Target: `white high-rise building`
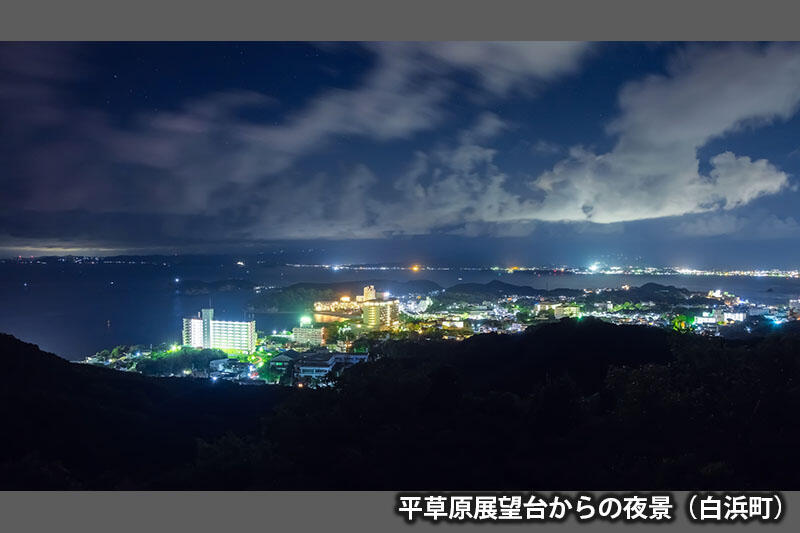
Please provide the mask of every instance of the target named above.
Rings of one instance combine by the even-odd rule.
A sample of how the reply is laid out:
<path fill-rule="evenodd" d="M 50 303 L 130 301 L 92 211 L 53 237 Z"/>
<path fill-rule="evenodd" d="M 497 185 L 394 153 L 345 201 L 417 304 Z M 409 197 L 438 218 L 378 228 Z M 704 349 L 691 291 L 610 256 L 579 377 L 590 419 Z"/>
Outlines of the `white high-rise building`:
<path fill-rule="evenodd" d="M 213 319 L 213 309 L 203 309 L 198 318 L 183 318 L 183 345 L 199 348 L 208 348 L 226 350 L 234 350 L 249 353 L 255 352 L 256 340 L 255 321 L 229 321 Z"/>

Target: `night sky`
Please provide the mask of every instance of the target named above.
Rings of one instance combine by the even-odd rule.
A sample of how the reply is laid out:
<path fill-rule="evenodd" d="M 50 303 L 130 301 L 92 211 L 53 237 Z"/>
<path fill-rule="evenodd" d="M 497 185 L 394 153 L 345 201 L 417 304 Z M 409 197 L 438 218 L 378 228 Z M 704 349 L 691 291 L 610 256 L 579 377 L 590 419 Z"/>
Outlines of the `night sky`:
<path fill-rule="evenodd" d="M 699 267 L 720 266 L 796 267 L 800 262 L 800 44 L 577 43 L 466 43 L 96 43 L 0 44 L 0 255 L 245 252 L 314 248 L 320 260 L 334 263 L 396 261 L 585 265 L 596 260 Z"/>

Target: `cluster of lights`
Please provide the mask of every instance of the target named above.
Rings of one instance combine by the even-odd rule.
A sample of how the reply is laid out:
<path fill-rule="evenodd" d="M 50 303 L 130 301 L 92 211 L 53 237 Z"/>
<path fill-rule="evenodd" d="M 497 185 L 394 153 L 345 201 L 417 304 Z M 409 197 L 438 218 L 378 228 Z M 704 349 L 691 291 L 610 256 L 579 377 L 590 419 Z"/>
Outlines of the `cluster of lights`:
<path fill-rule="evenodd" d="M 455 267 L 435 267 L 416 264 L 408 266 L 391 266 L 308 264 L 287 264 L 288 267 L 301 268 L 321 268 L 336 271 L 344 270 L 365 271 L 409 271 L 413 272 L 428 271 L 448 271 L 452 270 L 473 271 L 505 271 L 509 273 L 532 271 L 538 272 L 545 271 L 551 271 L 555 273 L 631 275 L 662 275 L 727 276 L 800 278 L 800 270 L 763 269 L 759 270 L 706 270 L 681 267 L 646 267 L 624 266 L 603 266 L 598 262 L 594 262 L 587 267 L 583 268 L 569 267 L 527 266 Z"/>
<path fill-rule="evenodd" d="M 758 270 L 707 270 L 684 268 L 676 268 L 675 271 L 680 274 L 685 275 L 708 276 L 726 276 L 749 277 L 773 277 L 796 278 L 800 277 L 800 270 L 782 270 L 778 269 Z"/>
<path fill-rule="evenodd" d="M 325 264 L 298 264 L 292 263 L 286 265 L 287 267 L 298 268 L 311 268 L 328 269 L 334 271 L 346 270 L 363 271 L 408 271 L 417 272 L 425 270 L 430 271 L 441 271 L 458 270 L 462 268 L 440 267 L 434 267 L 415 264 L 408 266 L 387 266 L 357 265 Z M 469 268 L 463 268 L 464 270 L 469 270 Z"/>

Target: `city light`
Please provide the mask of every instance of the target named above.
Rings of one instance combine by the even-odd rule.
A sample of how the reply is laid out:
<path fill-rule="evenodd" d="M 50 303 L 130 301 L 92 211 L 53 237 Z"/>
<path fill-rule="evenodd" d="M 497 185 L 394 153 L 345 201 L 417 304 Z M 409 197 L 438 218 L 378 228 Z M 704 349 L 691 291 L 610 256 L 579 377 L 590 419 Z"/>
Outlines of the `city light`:
<path fill-rule="evenodd" d="M 517 272 L 541 272 L 588 275 L 596 274 L 666 276 L 680 275 L 689 276 L 707 276 L 770 277 L 800 279 L 800 269 L 760 269 L 738 270 L 714 269 L 706 270 L 681 267 L 631 266 L 602 266 L 598 261 L 587 267 L 582 267 L 535 265 L 506 267 L 492 266 L 435 267 L 431 266 L 419 267 L 419 271 L 452 271 L 456 270 L 465 271 L 504 271 L 510 274 Z M 305 264 L 289 263 L 287 267 L 309 269 L 319 268 L 356 271 L 377 271 L 410 270 L 415 271 L 414 267 L 400 266 L 340 265 L 334 266 L 323 264 Z M 464 278 L 458 277 L 459 282 Z"/>

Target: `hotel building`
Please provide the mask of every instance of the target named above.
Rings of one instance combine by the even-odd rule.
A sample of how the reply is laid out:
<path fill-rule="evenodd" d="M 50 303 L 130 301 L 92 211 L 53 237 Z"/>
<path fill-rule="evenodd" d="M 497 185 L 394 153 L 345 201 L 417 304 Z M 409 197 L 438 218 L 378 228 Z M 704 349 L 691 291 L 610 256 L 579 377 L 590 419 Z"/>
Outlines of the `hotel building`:
<path fill-rule="evenodd" d="M 229 321 L 213 319 L 213 309 L 203 309 L 197 318 L 183 318 L 183 345 L 199 348 L 206 348 L 226 350 L 232 350 L 250 353 L 255 352 L 256 338 L 255 321 Z"/>
<path fill-rule="evenodd" d="M 357 302 L 362 303 L 367 301 L 371 301 L 376 299 L 377 293 L 374 286 L 370 285 L 363 288 L 363 295 L 356 295 Z"/>
<path fill-rule="evenodd" d="M 392 328 L 397 326 L 399 322 L 399 302 L 394 298 L 389 300 L 372 300 L 363 302 L 362 307 L 362 319 L 363 325 L 367 328 L 381 329 L 382 328 Z"/>
<path fill-rule="evenodd" d="M 298 344 L 313 346 L 320 346 L 325 344 L 324 335 L 324 328 L 317 328 L 309 326 L 301 326 L 293 328 L 293 338 L 295 343 Z"/>

